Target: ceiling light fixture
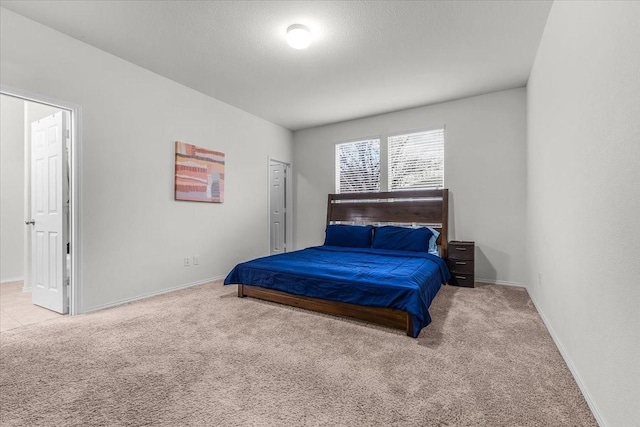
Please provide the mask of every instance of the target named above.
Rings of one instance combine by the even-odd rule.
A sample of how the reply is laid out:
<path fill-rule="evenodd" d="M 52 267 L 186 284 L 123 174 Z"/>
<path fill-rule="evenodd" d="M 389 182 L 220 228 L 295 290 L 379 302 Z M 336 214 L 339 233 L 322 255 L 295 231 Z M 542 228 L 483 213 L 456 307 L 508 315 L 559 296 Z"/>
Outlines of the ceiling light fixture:
<path fill-rule="evenodd" d="M 287 29 L 287 41 L 290 46 L 295 49 L 305 49 L 310 45 L 311 41 L 311 35 L 310 30 L 307 26 L 300 24 L 292 24 Z"/>

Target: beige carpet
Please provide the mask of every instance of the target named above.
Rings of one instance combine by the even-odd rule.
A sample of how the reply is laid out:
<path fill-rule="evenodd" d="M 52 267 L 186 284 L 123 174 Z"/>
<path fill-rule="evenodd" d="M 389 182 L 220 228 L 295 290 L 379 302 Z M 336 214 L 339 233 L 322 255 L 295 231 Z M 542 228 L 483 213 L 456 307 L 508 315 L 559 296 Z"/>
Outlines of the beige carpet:
<path fill-rule="evenodd" d="M 591 426 L 596 424 L 583 398 L 524 289 L 489 285 L 473 289 L 443 287 L 431 308 L 434 321 L 416 340 L 391 330 L 235 296 L 236 288 L 217 283 L 196 287 L 88 315 L 62 318 L 1 333 L 0 422 L 2 426 L 369 426 Z"/>

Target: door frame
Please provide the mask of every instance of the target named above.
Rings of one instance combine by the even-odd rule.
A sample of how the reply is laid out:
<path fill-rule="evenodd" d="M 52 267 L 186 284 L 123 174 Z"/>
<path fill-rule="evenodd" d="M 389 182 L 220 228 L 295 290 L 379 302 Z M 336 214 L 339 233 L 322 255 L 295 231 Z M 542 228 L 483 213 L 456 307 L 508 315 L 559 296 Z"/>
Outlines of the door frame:
<path fill-rule="evenodd" d="M 79 232 L 81 223 L 80 219 L 80 196 L 81 150 L 81 137 L 82 133 L 81 120 L 81 109 L 79 105 L 4 85 L 0 85 L 0 94 L 28 101 L 47 105 L 68 111 L 70 115 L 70 153 L 69 188 L 70 204 L 69 208 L 70 218 L 69 236 L 71 265 L 69 281 L 69 315 L 75 315 L 81 312 L 80 304 L 82 289 L 81 271 L 79 267 L 82 259 L 82 250 Z M 31 256 L 25 246 L 25 268 L 31 269 Z"/>
<path fill-rule="evenodd" d="M 286 210 L 287 208 L 286 235 L 288 236 L 287 241 L 287 252 L 294 250 L 293 245 L 293 172 L 293 168 L 291 162 L 279 160 L 268 156 L 267 160 L 267 231 L 268 253 L 270 253 L 271 243 L 271 224 L 270 220 L 271 216 L 271 181 L 270 167 L 272 163 L 277 163 L 285 165 L 287 168 L 287 179 L 286 192 L 285 196 L 287 201 Z"/>

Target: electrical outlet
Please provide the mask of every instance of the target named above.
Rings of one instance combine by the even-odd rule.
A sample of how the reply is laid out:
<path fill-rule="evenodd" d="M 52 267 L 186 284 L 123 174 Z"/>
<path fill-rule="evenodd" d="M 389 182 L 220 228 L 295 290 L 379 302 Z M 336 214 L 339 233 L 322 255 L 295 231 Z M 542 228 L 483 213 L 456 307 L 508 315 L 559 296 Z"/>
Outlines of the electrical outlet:
<path fill-rule="evenodd" d="M 184 260 L 184 266 L 187 267 L 191 266 L 191 258 L 189 257 L 185 257 Z"/>
<path fill-rule="evenodd" d="M 193 265 L 199 265 L 199 255 L 194 255 L 193 258 Z"/>

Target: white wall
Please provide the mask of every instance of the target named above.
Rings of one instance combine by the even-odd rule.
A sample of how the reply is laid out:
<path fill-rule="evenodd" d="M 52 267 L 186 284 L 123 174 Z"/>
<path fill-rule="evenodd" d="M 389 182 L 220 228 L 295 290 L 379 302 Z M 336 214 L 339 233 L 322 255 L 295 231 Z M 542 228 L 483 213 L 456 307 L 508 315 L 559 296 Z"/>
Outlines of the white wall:
<path fill-rule="evenodd" d="M 528 279 L 529 291 L 603 426 L 637 426 L 640 419 L 640 234 L 640 28 L 640 2 L 554 2 L 527 88 L 528 100 Z"/>
<path fill-rule="evenodd" d="M 335 192 L 335 144 L 363 137 L 380 136 L 415 129 L 428 129 L 445 125 L 445 185 L 450 191 L 450 239 L 472 240 L 476 241 L 476 279 L 481 280 L 522 284 L 525 280 L 524 230 L 525 224 L 525 139 L 526 135 L 525 88 L 494 93 L 450 102 L 294 132 L 295 245 L 300 248 L 323 243 L 326 218 L 326 194 Z"/>
<path fill-rule="evenodd" d="M 239 261 L 268 254 L 267 159 L 269 155 L 284 161 L 291 161 L 291 132 L 120 59 L 2 8 L 0 31 L 0 80 L 2 84 L 79 105 L 82 114 L 80 197 L 81 278 L 82 282 L 81 310 L 85 311 L 128 299 L 159 292 L 182 285 L 224 275 Z M 225 203 L 221 204 L 174 201 L 174 140 L 180 140 L 226 153 Z M 200 266 L 183 267 L 183 257 L 200 255 Z"/>
<path fill-rule="evenodd" d="M 24 277 L 24 237 L 25 221 L 23 205 L 24 189 L 24 104 L 22 100 L 6 96 L 0 96 L 0 256 L 0 282 L 20 280 Z"/>

